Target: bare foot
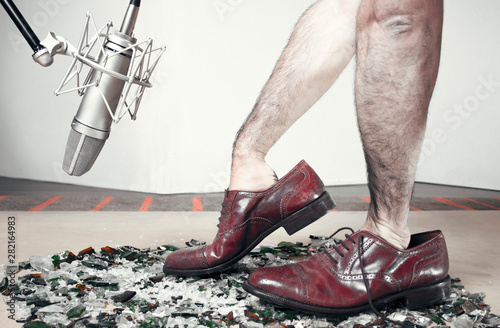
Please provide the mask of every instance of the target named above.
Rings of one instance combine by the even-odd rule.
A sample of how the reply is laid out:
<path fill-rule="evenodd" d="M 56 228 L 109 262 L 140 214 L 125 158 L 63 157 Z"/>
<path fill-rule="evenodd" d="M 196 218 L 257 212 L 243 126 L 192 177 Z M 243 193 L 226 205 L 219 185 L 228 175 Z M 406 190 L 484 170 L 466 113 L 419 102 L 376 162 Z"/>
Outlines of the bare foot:
<path fill-rule="evenodd" d="M 266 190 L 273 186 L 278 180 L 276 174 L 268 164 L 262 159 L 239 159 L 233 158 L 230 181 L 229 190 L 252 191 L 261 191 Z"/>

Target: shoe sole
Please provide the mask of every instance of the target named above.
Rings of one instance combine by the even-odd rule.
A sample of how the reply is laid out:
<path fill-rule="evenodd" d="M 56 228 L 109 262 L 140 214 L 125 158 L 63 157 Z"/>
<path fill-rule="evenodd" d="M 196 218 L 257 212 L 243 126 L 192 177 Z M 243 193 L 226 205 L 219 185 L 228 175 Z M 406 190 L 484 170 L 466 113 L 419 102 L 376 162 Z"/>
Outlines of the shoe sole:
<path fill-rule="evenodd" d="M 190 276 L 203 275 L 208 275 L 215 272 L 223 271 L 230 267 L 237 262 L 247 254 L 254 248 L 264 239 L 270 234 L 282 226 L 290 236 L 291 235 L 319 219 L 330 211 L 335 208 L 335 204 L 329 193 L 325 191 L 322 195 L 307 205 L 293 213 L 276 224 L 263 233 L 244 250 L 228 261 L 209 268 L 190 270 L 173 270 L 164 268 L 163 272 L 168 275 Z"/>
<path fill-rule="evenodd" d="M 377 299 L 372 301 L 373 305 L 377 308 L 400 301 L 409 309 L 414 309 L 426 307 L 433 304 L 439 303 L 448 298 L 451 292 L 451 280 L 448 275 L 444 280 L 439 283 L 432 285 L 414 288 Z M 313 314 L 322 315 L 340 315 L 357 313 L 369 310 L 371 309 L 368 303 L 360 306 L 347 308 L 329 308 L 305 304 L 292 300 L 271 294 L 254 287 L 247 282 L 245 282 L 242 287 L 248 292 L 258 297 L 263 300 L 279 306 Z"/>

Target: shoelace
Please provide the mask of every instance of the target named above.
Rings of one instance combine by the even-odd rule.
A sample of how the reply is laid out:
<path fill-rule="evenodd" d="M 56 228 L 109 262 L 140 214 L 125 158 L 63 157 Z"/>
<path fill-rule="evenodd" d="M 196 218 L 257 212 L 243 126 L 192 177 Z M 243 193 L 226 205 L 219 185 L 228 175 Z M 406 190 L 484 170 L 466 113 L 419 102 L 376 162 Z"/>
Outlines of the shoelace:
<path fill-rule="evenodd" d="M 221 202 L 221 207 L 220 216 L 218 220 L 220 222 L 217 225 L 218 228 L 222 220 L 225 216 L 227 212 L 227 205 L 228 199 L 227 194 L 226 194 L 222 203 Z"/>
<path fill-rule="evenodd" d="M 346 230 L 350 230 L 352 235 L 353 232 L 354 234 L 354 229 L 347 227 L 342 227 L 329 236 L 328 239 L 332 239 L 335 235 L 341 231 Z M 338 261 L 325 249 L 324 251 L 327 256 L 335 263 L 338 264 Z M 333 245 L 333 249 L 342 257 L 344 257 L 344 255 L 340 249 L 335 245 Z M 356 244 L 356 242 L 350 235 L 346 234 L 345 235 L 346 239 L 348 239 L 354 244 Z M 339 243 L 348 251 L 350 250 L 344 242 L 345 241 L 340 241 Z"/>
<path fill-rule="evenodd" d="M 394 325 L 401 327 L 413 327 L 405 322 L 400 322 L 387 318 L 387 316 L 382 314 L 381 312 L 377 310 L 373 304 L 370 289 L 369 283 L 362 259 L 363 251 L 364 236 L 360 235 L 358 239 L 357 247 L 359 256 L 360 266 L 364 284 L 366 289 L 367 296 L 369 305 L 372 311 L 383 320 L 384 324 L 383 327 L 386 327 L 388 323 L 392 323 Z"/>
<path fill-rule="evenodd" d="M 389 323 L 402 327 L 412 327 L 404 322 L 399 322 L 392 320 L 388 318 L 375 308 L 373 304 L 369 283 L 365 270 L 363 261 L 362 260 L 363 250 L 364 236 L 360 235 L 357 243 L 349 234 L 345 234 L 346 239 L 347 239 L 357 246 L 359 257 L 361 271 L 367 295 L 368 301 L 370 308 L 376 315 L 382 319 L 384 323 L 384 327 Z M 353 228 L 346 227 L 342 227 L 335 232 L 329 236 L 329 239 L 333 238 L 336 234 L 343 230 L 350 230 L 352 235 L 354 232 Z M 325 249 L 325 253 L 333 262 L 338 263 L 338 261 Z M 334 245 L 333 248 L 342 258 L 344 255 L 338 247 Z M 344 242 L 345 241 L 339 241 L 340 245 L 344 247 L 348 251 L 350 250 Z"/>

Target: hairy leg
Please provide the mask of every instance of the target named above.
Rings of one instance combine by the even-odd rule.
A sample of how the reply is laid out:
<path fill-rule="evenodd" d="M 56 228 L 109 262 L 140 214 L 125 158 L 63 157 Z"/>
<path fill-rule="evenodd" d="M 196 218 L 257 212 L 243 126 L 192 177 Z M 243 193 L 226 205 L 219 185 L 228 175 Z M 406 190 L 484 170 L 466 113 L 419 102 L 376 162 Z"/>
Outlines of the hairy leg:
<path fill-rule="evenodd" d="M 443 8 L 442 0 L 423 1 L 417 0 L 363 0 L 359 9 L 357 27 L 357 59 L 355 95 L 359 126 L 366 160 L 371 203 L 364 229 L 374 232 L 398 247 L 403 248 L 408 246 L 410 235 L 407 223 L 410 199 L 413 191 L 416 168 L 425 130 L 428 108 L 437 76 L 440 54 Z"/>
<path fill-rule="evenodd" d="M 306 11 L 297 23 L 288 43 L 277 63 L 272 74 L 263 89 L 252 111 L 237 134 L 233 149 L 230 190 L 258 191 L 267 189 L 277 181 L 273 171 L 265 162 L 265 157 L 270 149 L 293 123 L 313 105 L 331 86 L 354 55 L 355 51 L 356 18 L 360 0 L 319 0 Z"/>

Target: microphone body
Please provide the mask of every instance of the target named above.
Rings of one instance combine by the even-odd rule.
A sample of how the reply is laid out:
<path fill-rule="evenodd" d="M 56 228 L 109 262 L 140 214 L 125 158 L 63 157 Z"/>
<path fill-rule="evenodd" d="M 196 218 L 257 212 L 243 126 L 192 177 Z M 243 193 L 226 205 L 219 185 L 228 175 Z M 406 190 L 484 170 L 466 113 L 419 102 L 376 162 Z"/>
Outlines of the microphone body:
<path fill-rule="evenodd" d="M 111 126 L 113 121 L 112 114 L 114 115 L 124 87 L 125 81 L 94 69 L 88 78 L 90 84 L 95 86 L 86 88 L 84 95 L 78 110 L 72 122 L 63 162 L 63 168 L 69 175 L 80 176 L 89 171 L 97 158 L 110 134 Z M 104 52 L 100 52 L 98 63 L 112 71 L 123 75 L 127 75 L 133 53 L 132 49 L 123 50 L 136 43 L 136 39 L 131 36 L 139 8 L 132 0 L 123 22 L 121 31 L 109 34 L 104 46 Z"/>

